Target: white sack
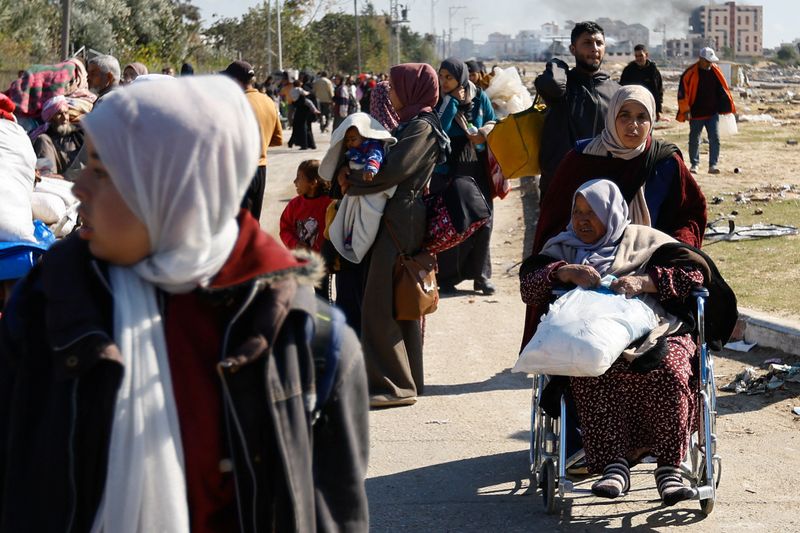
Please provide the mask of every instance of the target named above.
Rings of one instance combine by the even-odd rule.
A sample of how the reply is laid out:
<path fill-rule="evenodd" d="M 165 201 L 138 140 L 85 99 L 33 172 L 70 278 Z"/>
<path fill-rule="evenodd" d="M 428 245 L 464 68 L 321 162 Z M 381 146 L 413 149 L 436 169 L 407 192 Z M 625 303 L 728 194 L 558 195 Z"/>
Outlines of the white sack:
<path fill-rule="evenodd" d="M 377 193 L 357 196 L 345 195 L 341 201 L 336 214 L 328 231 L 331 242 L 339 253 L 347 260 L 354 263 L 360 263 L 372 246 L 377 235 L 386 203 L 395 193 L 397 185 Z"/>
<path fill-rule="evenodd" d="M 505 69 L 495 67 L 493 71 L 494 75 L 491 80 L 490 84 L 485 91 L 492 103 L 496 111 L 499 118 L 528 109 L 533 103 L 530 93 L 523 83 L 516 68 L 512 67 Z"/>
<path fill-rule="evenodd" d="M 659 322 L 650 307 L 637 298 L 628 299 L 623 295 L 575 288 L 553 303 L 541 321 L 534 336 L 523 350 L 512 372 L 569 376 L 600 376 L 611 366 L 629 344 L 652 331 Z"/>
<path fill-rule="evenodd" d="M 33 191 L 31 198 L 32 215 L 34 219 L 40 220 L 49 225 L 57 223 L 66 213 L 67 206 L 59 196 L 49 193 Z"/>
<path fill-rule="evenodd" d="M 0 241 L 23 241 L 36 242 L 32 220 L 31 197 L 34 185 L 36 158 L 29 137 L 21 126 L 8 120 L 0 119 L 0 199 L 2 207 L 0 211 Z"/>

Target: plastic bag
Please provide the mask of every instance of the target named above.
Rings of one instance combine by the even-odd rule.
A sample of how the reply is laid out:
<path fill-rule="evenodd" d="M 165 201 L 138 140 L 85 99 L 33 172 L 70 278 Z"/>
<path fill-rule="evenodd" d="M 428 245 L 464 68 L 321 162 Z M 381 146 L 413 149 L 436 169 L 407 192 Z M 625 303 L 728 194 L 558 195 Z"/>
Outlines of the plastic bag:
<path fill-rule="evenodd" d="M 554 302 L 538 326 L 536 333 L 523 350 L 512 372 L 569 376 L 600 376 L 610 367 L 628 345 L 653 330 L 659 322 L 650 307 L 637 298 L 628 299 L 624 296 L 605 290 L 587 290 L 575 288 Z"/>
<path fill-rule="evenodd" d="M 718 130 L 720 136 L 728 136 L 738 134 L 738 128 L 735 115 L 731 113 L 727 114 L 723 114 L 719 116 L 719 121 Z"/>
<path fill-rule="evenodd" d="M 523 83 L 516 68 L 512 67 L 502 69 L 496 66 L 493 71 L 494 75 L 491 80 L 490 84 L 485 91 L 492 103 L 499 119 L 500 118 L 529 109 L 533 102 L 530 93 Z"/>

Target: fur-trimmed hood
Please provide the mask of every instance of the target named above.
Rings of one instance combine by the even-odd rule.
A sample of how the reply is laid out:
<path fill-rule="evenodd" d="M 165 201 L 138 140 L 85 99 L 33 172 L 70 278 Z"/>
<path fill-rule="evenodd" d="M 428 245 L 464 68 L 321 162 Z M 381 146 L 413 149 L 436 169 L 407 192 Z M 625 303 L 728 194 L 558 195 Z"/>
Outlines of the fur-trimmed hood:
<path fill-rule="evenodd" d="M 332 134 L 329 148 L 319 167 L 319 175 L 326 181 L 332 180 L 341 161 L 344 150 L 343 144 L 346 132 L 351 127 L 356 127 L 360 135 L 366 139 L 375 139 L 383 142 L 386 149 L 395 144 L 398 140 L 374 118 L 366 113 L 360 112 L 349 115 Z"/>

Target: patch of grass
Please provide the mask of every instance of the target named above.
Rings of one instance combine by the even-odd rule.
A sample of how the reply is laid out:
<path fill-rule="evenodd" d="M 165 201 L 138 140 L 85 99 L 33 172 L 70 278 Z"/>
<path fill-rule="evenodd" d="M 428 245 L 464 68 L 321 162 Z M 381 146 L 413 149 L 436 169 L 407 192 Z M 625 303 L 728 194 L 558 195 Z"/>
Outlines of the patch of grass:
<path fill-rule="evenodd" d="M 800 300 L 797 288 L 800 284 L 800 236 L 789 236 L 747 241 L 706 243 L 703 250 L 711 256 L 736 294 L 739 305 L 785 316 L 800 317 Z M 800 200 L 779 200 L 761 203 L 736 204 L 731 196 L 725 196 L 724 203 L 709 206 L 709 221 L 714 220 L 721 214 L 729 214 L 734 209 L 740 214 L 734 218 L 737 226 L 750 225 L 757 222 L 800 226 Z M 764 210 L 762 215 L 754 215 L 756 209 Z"/>

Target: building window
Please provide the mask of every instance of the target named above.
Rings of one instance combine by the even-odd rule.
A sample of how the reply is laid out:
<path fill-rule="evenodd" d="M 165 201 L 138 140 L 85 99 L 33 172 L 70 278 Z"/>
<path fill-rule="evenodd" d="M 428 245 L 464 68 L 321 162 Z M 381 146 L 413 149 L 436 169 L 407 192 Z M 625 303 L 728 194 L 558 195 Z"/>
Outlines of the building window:
<path fill-rule="evenodd" d="M 715 25 L 719 25 L 719 17 L 717 16 L 715 16 Z"/>
<path fill-rule="evenodd" d="M 737 24 L 740 25 L 742 24 L 741 20 L 741 16 L 737 16 Z"/>
<path fill-rule="evenodd" d="M 751 51 L 749 49 L 749 45 L 745 45 L 745 51 L 747 52 Z"/>
<path fill-rule="evenodd" d="M 753 37 L 753 43 L 757 43 L 758 41 L 758 37 L 759 36 L 755 35 Z"/>
<path fill-rule="evenodd" d="M 747 18 L 746 19 L 745 24 L 750 24 L 750 19 L 749 15 L 745 17 Z"/>
<path fill-rule="evenodd" d="M 746 35 L 745 38 L 745 43 L 749 43 L 749 35 Z"/>

